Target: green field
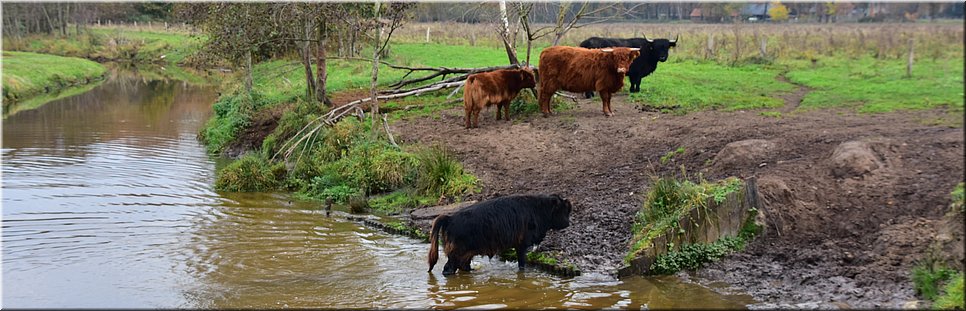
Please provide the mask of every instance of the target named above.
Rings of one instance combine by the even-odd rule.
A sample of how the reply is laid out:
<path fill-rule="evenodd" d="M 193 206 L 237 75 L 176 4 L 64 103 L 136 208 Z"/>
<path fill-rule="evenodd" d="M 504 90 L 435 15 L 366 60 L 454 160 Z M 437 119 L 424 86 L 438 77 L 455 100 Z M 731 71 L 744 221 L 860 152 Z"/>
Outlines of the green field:
<path fill-rule="evenodd" d="M 106 71 L 105 66 L 86 59 L 22 52 L 3 51 L 2 67 L 3 71 L 3 94 L 5 104 L 21 101 L 39 94 L 51 92 L 72 86 L 86 84 L 100 79 Z"/>

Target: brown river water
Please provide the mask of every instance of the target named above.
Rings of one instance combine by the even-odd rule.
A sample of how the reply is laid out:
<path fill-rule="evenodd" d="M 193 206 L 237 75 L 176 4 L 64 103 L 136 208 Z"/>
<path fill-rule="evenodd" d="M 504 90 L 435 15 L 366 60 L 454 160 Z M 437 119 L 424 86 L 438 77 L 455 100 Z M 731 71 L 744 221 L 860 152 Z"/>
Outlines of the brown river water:
<path fill-rule="evenodd" d="M 439 269 L 427 274 L 426 254 L 428 244 L 406 237 L 386 234 L 347 220 L 341 212 L 327 218 L 317 203 L 292 200 L 285 194 L 257 193 L 253 194 L 219 193 L 212 189 L 218 159 L 208 156 L 195 136 L 210 115 L 217 89 L 171 80 L 155 80 L 120 70 L 89 92 L 13 114 L 2 121 L 2 307 L 9 308 L 416 308 L 719 308 L 744 308 L 754 300 L 743 294 L 720 294 L 704 286 L 672 277 L 636 277 L 619 281 L 605 274 L 588 273 L 574 278 L 555 277 L 533 269 L 518 274 L 515 264 L 478 256 L 474 261 L 475 272 L 443 278 Z"/>

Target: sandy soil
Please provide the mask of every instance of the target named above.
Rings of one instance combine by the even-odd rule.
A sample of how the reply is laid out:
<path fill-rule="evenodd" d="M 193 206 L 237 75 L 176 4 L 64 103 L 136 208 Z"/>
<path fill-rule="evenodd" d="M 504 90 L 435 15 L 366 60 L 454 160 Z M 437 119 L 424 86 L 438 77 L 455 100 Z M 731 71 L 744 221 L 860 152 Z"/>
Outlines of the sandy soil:
<path fill-rule="evenodd" d="M 807 90 L 803 88 L 786 96 L 782 118 L 761 116 L 757 111 L 709 111 L 679 116 L 639 110 L 623 96 L 614 97 L 615 117 L 603 117 L 599 99 L 581 100 L 576 109 L 554 113 L 551 117 L 515 116 L 511 122 L 494 120 L 495 108 L 484 112 L 479 129 L 464 130 L 461 106 L 434 115 L 395 122 L 392 126 L 398 140 L 413 143 L 446 145 L 483 182 L 483 192 L 468 196 L 465 200 L 481 200 L 502 195 L 529 193 L 561 193 L 575 204 L 571 228 L 550 234 L 539 249 L 560 253 L 584 271 L 616 272 L 628 247 L 632 220 L 653 177 L 678 174 L 684 166 L 692 177 L 700 173 L 709 181 L 731 176 L 756 177 L 765 206 L 767 229 L 744 251 L 687 276 L 701 282 L 723 282 L 762 301 L 761 307 L 900 307 L 906 302 L 915 299 L 908 271 L 922 255 L 949 203 L 949 193 L 954 185 L 964 179 L 964 129 L 933 125 L 926 121 L 951 118 L 945 111 L 921 111 L 866 115 L 843 110 L 801 111 L 795 109 Z M 683 146 L 686 151 L 664 165 L 659 158 Z"/>

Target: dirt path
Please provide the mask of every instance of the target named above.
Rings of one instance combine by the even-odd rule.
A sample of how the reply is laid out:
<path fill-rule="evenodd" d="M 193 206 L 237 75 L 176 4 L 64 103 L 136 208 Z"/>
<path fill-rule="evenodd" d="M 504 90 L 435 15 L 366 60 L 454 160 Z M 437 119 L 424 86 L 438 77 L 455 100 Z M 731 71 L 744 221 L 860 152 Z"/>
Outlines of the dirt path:
<path fill-rule="evenodd" d="M 785 105 L 780 111 L 783 113 L 788 113 L 793 111 L 799 107 L 802 101 L 805 96 L 810 90 L 807 86 L 794 83 L 787 79 L 784 72 L 776 77 L 776 80 L 786 83 L 798 86 L 798 88 L 795 92 L 787 94 L 783 98 Z"/>
<path fill-rule="evenodd" d="M 500 195 L 527 193 L 561 193 L 575 205 L 571 228 L 549 235 L 540 249 L 559 252 L 582 270 L 611 273 L 620 267 L 630 235 L 631 221 L 653 176 L 672 175 L 685 167 L 692 176 L 700 173 L 710 181 L 730 176 L 757 177 L 766 206 L 768 229 L 744 251 L 697 273 L 696 277 L 706 282 L 724 281 L 768 304 L 844 303 L 851 307 L 896 307 L 914 298 L 908 274 L 914 261 L 920 258 L 937 221 L 949 203 L 948 192 L 963 178 L 964 129 L 926 125 L 922 120 L 949 118 L 942 110 L 863 115 L 845 111 L 793 112 L 806 90 L 799 89 L 780 118 L 762 116 L 753 111 L 692 113 L 682 117 L 638 110 L 621 95 L 614 98 L 615 117 L 603 117 L 599 99 L 582 100 L 576 109 L 556 113 L 549 118 L 516 116 L 512 122 L 494 120 L 495 108 L 485 112 L 479 129 L 466 130 L 462 126 L 462 109 L 454 107 L 437 115 L 396 122 L 397 139 L 425 144 L 440 143 L 453 150 L 469 170 L 481 179 L 484 191 L 466 198 L 481 200 Z M 874 152 L 880 166 L 857 177 L 835 177 L 830 159 L 836 147 L 848 141 L 864 141 Z M 723 160 L 714 158 L 728 143 L 752 139 L 768 140 L 771 147 L 764 152 Z M 682 146 L 686 151 L 663 165 L 659 158 Z"/>

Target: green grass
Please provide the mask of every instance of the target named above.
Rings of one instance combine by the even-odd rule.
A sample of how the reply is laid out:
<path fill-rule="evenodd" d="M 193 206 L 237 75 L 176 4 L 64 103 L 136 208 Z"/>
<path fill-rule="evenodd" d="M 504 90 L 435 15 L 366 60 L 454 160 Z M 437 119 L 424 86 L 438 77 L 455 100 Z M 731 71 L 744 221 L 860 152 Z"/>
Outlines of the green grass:
<path fill-rule="evenodd" d="M 783 106 L 784 102 L 779 96 L 795 89 L 793 85 L 776 80 L 776 76 L 781 73 L 781 69 L 773 66 L 749 64 L 737 67 L 725 66 L 710 62 L 696 61 L 672 61 L 661 65 L 655 73 L 645 78 L 641 85 L 641 92 L 630 94 L 630 101 L 666 112 L 684 113 L 703 110 L 716 109 L 728 111 L 747 109 L 773 108 Z"/>
<path fill-rule="evenodd" d="M 956 271 L 945 266 L 937 260 L 931 260 L 927 259 L 914 266 L 912 270 L 912 279 L 916 293 L 927 300 L 933 301 L 939 296 L 942 285 L 950 280 L 956 275 Z"/>
<path fill-rule="evenodd" d="M 95 62 L 78 58 L 57 56 L 23 52 L 3 51 L 2 65 L 3 73 L 3 96 L 5 103 L 20 101 L 37 94 L 46 93 L 45 89 L 53 91 L 71 86 L 85 84 L 101 79 L 106 71 L 104 66 Z"/>
<path fill-rule="evenodd" d="M 642 208 L 636 215 L 631 230 L 633 234 L 629 251 L 625 258 L 625 262 L 629 262 L 635 258 L 642 249 L 650 245 L 652 240 L 678 225 L 679 219 L 695 208 L 707 208 L 707 203 L 709 199 L 717 203 L 722 203 L 728 194 L 740 190 L 743 185 L 741 179 L 731 177 L 717 182 L 705 182 L 695 183 L 688 180 L 680 180 L 673 178 L 660 178 L 656 180 L 648 191 Z"/>
<path fill-rule="evenodd" d="M 924 109 L 943 107 L 962 112 L 964 105 L 963 59 L 941 59 L 934 61 L 930 59 L 922 59 L 915 62 L 912 77 L 906 77 L 906 62 L 902 60 L 877 60 L 870 57 L 865 57 L 854 60 L 839 58 L 822 58 L 815 67 L 805 61 L 787 62 L 791 70 L 786 75 L 791 82 L 803 84 L 813 89 L 803 98 L 800 109 L 808 109 L 845 107 L 855 109 L 860 112 L 871 113 Z"/>
<path fill-rule="evenodd" d="M 966 191 L 964 191 L 964 184 L 965 183 L 961 182 L 956 185 L 951 193 L 950 192 L 952 202 L 950 207 L 953 211 L 957 211 L 961 213 L 966 213 Z"/>
<path fill-rule="evenodd" d="M 21 39 L 15 38 L 4 38 L 4 49 L 9 50 L 25 51 L 49 54 L 94 59 L 103 59 L 129 61 L 139 63 L 177 64 L 184 61 L 201 48 L 205 39 L 204 35 L 192 35 L 181 33 L 157 31 L 142 31 L 124 28 L 98 27 L 81 34 L 71 34 L 65 37 L 54 35 L 31 35 Z"/>
<path fill-rule="evenodd" d="M 465 68 L 496 66 L 508 65 L 508 61 L 505 50 L 496 48 L 477 46 L 479 47 L 467 46 L 449 45 L 430 43 L 399 43 L 392 46 L 392 55 L 402 60 L 404 64 L 434 67 Z"/>
<path fill-rule="evenodd" d="M 172 64 L 177 64 L 182 62 L 189 56 L 200 49 L 206 37 L 202 35 L 188 35 L 179 33 L 167 32 L 141 31 L 126 29 L 95 28 L 91 30 L 95 34 L 102 35 L 108 38 L 122 38 L 130 40 L 138 40 L 143 41 L 143 45 L 140 49 L 138 55 L 134 60 L 145 62 L 155 62 L 161 59 L 160 57 L 164 55 L 164 62 Z"/>
<path fill-rule="evenodd" d="M 942 293 L 938 295 L 932 308 L 938 310 L 964 309 L 964 275 L 961 271 L 949 281 L 943 289 Z"/>

